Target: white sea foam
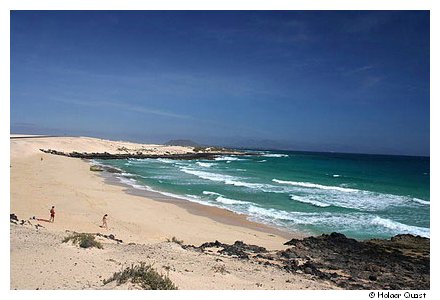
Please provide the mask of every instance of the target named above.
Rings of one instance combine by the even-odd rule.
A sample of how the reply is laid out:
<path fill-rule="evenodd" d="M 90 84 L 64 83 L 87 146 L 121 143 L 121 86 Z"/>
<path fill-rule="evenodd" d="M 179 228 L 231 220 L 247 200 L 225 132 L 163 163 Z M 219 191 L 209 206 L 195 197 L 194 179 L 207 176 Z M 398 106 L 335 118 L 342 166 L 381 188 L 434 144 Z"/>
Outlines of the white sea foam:
<path fill-rule="evenodd" d="M 356 189 L 346 188 L 335 186 L 328 186 L 317 184 L 306 182 L 301 182 L 287 181 L 275 179 L 272 179 L 272 181 L 277 183 L 303 187 L 310 188 L 314 188 L 326 190 L 334 190 L 344 192 L 357 192 L 360 191 Z"/>
<path fill-rule="evenodd" d="M 240 181 L 241 178 L 233 176 L 228 175 L 209 172 L 202 171 L 182 167 L 184 168 L 180 168 L 182 172 L 196 176 L 200 178 L 212 181 L 222 182 L 228 185 L 232 185 L 241 187 L 245 187 L 253 189 L 258 189 L 264 191 L 265 188 L 271 185 L 256 183 L 252 183 Z"/>
<path fill-rule="evenodd" d="M 195 176 L 202 179 L 250 189 L 261 192 L 296 195 L 290 199 L 297 201 L 321 207 L 333 206 L 359 210 L 360 211 L 379 211 L 393 207 L 397 208 L 401 206 L 413 207 L 430 205 L 429 201 L 405 196 L 401 196 L 353 189 L 340 187 L 326 186 L 305 182 L 283 181 L 284 180 L 273 179 L 273 181 L 282 185 L 249 182 L 240 177 L 218 173 L 203 171 L 205 170 L 191 168 L 187 165 L 178 167 L 181 171 Z M 158 174 L 154 179 L 164 179 L 171 180 L 176 176 L 172 175 L 162 175 Z M 125 177 L 133 177 L 125 172 Z M 190 180 L 196 182 L 194 178 Z"/>
<path fill-rule="evenodd" d="M 261 156 L 268 157 L 278 158 L 285 157 L 289 157 L 289 155 L 285 154 L 265 154 Z"/>
<path fill-rule="evenodd" d="M 125 177 L 136 177 L 136 175 L 129 173 L 123 172 L 119 175 L 121 175 Z"/>
<path fill-rule="evenodd" d="M 427 204 L 419 203 L 412 198 L 403 196 L 366 191 L 360 191 L 356 193 L 342 193 L 338 191 L 326 190 L 322 190 L 322 192 L 313 194 L 314 199 L 321 200 L 334 206 L 361 210 L 362 211 L 378 211 L 394 207 L 398 208 L 403 206 L 408 207 L 414 207 Z"/>
<path fill-rule="evenodd" d="M 249 215 L 253 220 L 278 226 L 285 226 L 289 228 L 300 225 L 309 226 L 318 226 L 321 228 L 332 228 L 341 232 L 348 231 L 357 231 L 366 233 L 370 232 L 374 235 L 377 230 L 390 234 L 409 233 L 426 237 L 430 237 L 430 229 L 426 228 L 408 225 L 367 213 L 337 213 L 323 212 L 319 213 L 291 212 L 270 208 L 259 207 L 257 204 L 228 198 L 218 193 L 209 191 L 203 191 L 203 195 L 214 196 L 212 200 L 203 199 L 194 195 L 179 195 L 166 192 L 156 191 L 148 186 L 139 184 L 136 180 L 122 176 L 116 176 L 120 181 L 137 189 L 156 192 L 169 197 L 190 201 L 205 205 L 228 208 L 237 213 Z M 329 204 L 310 198 L 299 198 L 290 196 L 293 200 L 304 202 L 319 206 L 323 206 Z M 337 193 L 339 200 L 342 195 L 352 200 L 343 199 L 341 202 L 352 203 L 354 198 L 348 193 Z M 232 176 L 226 175 L 222 175 L 216 179 L 225 181 L 225 178 L 231 180 Z M 402 197 L 395 196 L 401 202 Z M 364 195 L 360 194 L 361 202 Z M 377 198 L 374 202 L 380 202 Z M 333 200 L 329 202 L 333 204 Z"/>
<path fill-rule="evenodd" d="M 416 198 L 412 198 L 413 201 L 423 205 L 430 205 L 430 201 L 428 201 Z"/>
<path fill-rule="evenodd" d="M 262 163 L 268 161 L 266 160 L 260 160 L 262 161 L 257 161 L 258 163 Z"/>
<path fill-rule="evenodd" d="M 317 200 L 312 199 L 305 197 L 303 197 L 295 195 L 290 195 L 290 197 L 291 199 L 296 201 L 305 203 L 320 207 L 326 207 L 330 206 L 330 204 L 324 203 Z"/>
<path fill-rule="evenodd" d="M 149 179 L 166 180 L 175 180 L 175 176 L 169 175 L 155 175 L 153 176 L 148 176 L 150 177 L 145 176 L 141 176 L 142 178 Z"/>
<path fill-rule="evenodd" d="M 218 196 L 216 199 L 216 201 L 217 201 L 224 204 L 233 205 L 237 204 L 242 205 L 250 204 L 248 203 L 250 202 L 243 201 L 227 198 L 222 196 Z"/>
<path fill-rule="evenodd" d="M 295 219 L 294 214 L 287 212 L 288 211 L 279 210 L 271 208 L 264 208 L 253 205 L 250 205 L 248 209 L 248 214 L 255 217 L 259 218 L 263 217 L 273 221 L 277 220 L 281 220 L 294 221 Z"/>
<path fill-rule="evenodd" d="M 359 191 L 355 193 L 342 192 L 338 190 L 315 189 L 293 186 L 289 189 L 287 186 L 285 191 L 290 191 L 290 195 L 299 195 L 310 200 L 318 201 L 324 203 L 337 207 L 341 207 L 363 211 L 380 211 L 391 207 L 408 206 L 415 206 L 420 205 L 408 197 L 367 191 Z"/>
<path fill-rule="evenodd" d="M 168 197 L 180 199 L 198 203 L 201 204 L 209 206 L 217 206 L 205 201 L 204 201 L 198 197 L 193 195 L 181 195 L 155 190 L 150 187 L 146 185 L 141 185 L 135 180 L 131 178 L 119 177 L 115 177 L 117 178 L 123 183 L 128 185 L 136 189 L 141 190 L 158 193 Z"/>
<path fill-rule="evenodd" d="M 378 233 L 393 235 L 400 233 L 411 233 L 429 237 L 429 228 L 406 225 L 393 220 L 387 219 L 381 214 L 374 214 L 374 211 L 398 208 L 402 206 L 424 209 L 429 208 L 430 202 L 422 199 L 354 189 L 349 187 L 337 186 L 328 186 L 307 182 L 279 180 L 274 178 L 271 183 L 258 183 L 252 182 L 252 178 L 245 177 L 243 172 L 238 176 L 224 174 L 205 164 L 222 164 L 218 162 L 181 162 L 170 160 L 156 162 L 155 167 L 169 168 L 171 166 L 182 172 L 195 176 L 184 176 L 184 178 L 194 182 L 200 183 L 199 178 L 234 186 L 243 187 L 262 192 L 284 193 L 292 199 L 292 206 L 296 201 L 320 207 L 334 206 L 355 209 L 354 211 L 340 213 L 332 212 L 309 213 L 303 212 L 293 212 L 263 207 L 253 203 L 229 198 L 219 193 L 204 191 L 200 197 L 192 195 L 178 195 L 170 193 L 157 191 L 133 179 L 134 175 L 126 172 L 115 174 L 120 181 L 137 189 L 160 193 L 165 196 L 194 202 L 205 205 L 225 208 L 235 212 L 247 214 L 256 221 L 292 229 L 296 226 L 303 226 L 307 229 L 320 230 L 327 228 L 347 233 L 360 232 L 366 235 L 374 236 Z M 177 175 L 173 172 L 164 174 L 173 179 Z M 132 161 L 128 162 L 138 165 L 146 164 L 145 159 L 144 162 Z M 342 175 L 329 173 L 328 177 L 343 177 Z M 226 163 L 230 159 L 237 160 L 237 157 L 227 157 Z M 162 175 L 158 174 L 157 178 L 162 179 Z M 245 192 L 254 192 L 249 190 Z"/>
<path fill-rule="evenodd" d="M 125 177 L 121 177 L 117 176 L 116 179 L 117 177 L 120 181 L 120 182 L 128 185 L 136 189 L 148 191 L 153 191 L 154 193 L 154 190 L 148 186 L 144 185 L 140 185 L 135 179 Z"/>
<path fill-rule="evenodd" d="M 252 183 L 234 180 L 227 180 L 229 181 L 225 181 L 225 184 L 237 186 L 242 187 L 246 187 L 248 188 L 260 190 L 264 192 L 268 191 L 267 188 L 271 185 L 256 183 Z"/>
<path fill-rule="evenodd" d="M 90 160 L 91 165 L 103 166 L 107 166 L 106 165 L 99 162 L 93 159 Z"/>
<path fill-rule="evenodd" d="M 136 180 L 129 178 L 117 176 L 116 178 L 120 180 L 123 183 L 131 185 L 136 183 Z"/>
<path fill-rule="evenodd" d="M 185 200 L 196 203 L 209 206 L 216 206 L 206 201 L 205 201 L 194 195 L 188 195 L 190 194 L 183 195 L 179 195 L 167 192 L 155 191 L 161 194 L 169 197 L 174 198 Z"/>
<path fill-rule="evenodd" d="M 392 230 L 399 233 L 408 233 L 425 237 L 429 237 L 430 235 L 430 229 L 421 227 L 407 225 L 394 221 L 376 216 L 371 220 L 372 224 L 381 226 Z"/>
<path fill-rule="evenodd" d="M 222 196 L 221 194 L 215 192 L 207 191 L 203 191 L 202 194 L 207 195 Z"/>
<path fill-rule="evenodd" d="M 158 158 L 157 161 L 164 163 L 171 164 L 175 162 L 175 160 L 162 158 Z"/>
<path fill-rule="evenodd" d="M 137 163 L 153 162 L 157 161 L 156 159 L 148 158 L 128 158 L 128 162 L 134 163 L 139 164 Z"/>
<path fill-rule="evenodd" d="M 198 162 L 197 162 L 196 163 L 196 164 L 202 167 L 206 167 L 207 168 L 211 167 L 215 165 L 215 163 Z"/>
<path fill-rule="evenodd" d="M 232 181 L 238 179 L 238 178 L 233 176 L 222 174 L 215 173 L 197 170 L 185 167 L 181 167 L 180 170 L 185 173 L 193 175 L 203 179 L 220 182 Z"/>
<path fill-rule="evenodd" d="M 364 213 L 350 214 L 324 212 L 320 213 L 287 212 L 287 211 L 258 207 L 251 205 L 248 209 L 248 214 L 255 220 L 266 223 L 282 226 L 291 226 L 299 225 L 318 226 L 322 228 L 333 228 L 338 231 L 342 232 L 347 231 L 357 231 L 367 233 L 376 234 L 376 230 L 393 235 L 397 234 L 406 233 L 428 237 L 430 236 L 430 229 L 428 228 L 407 225 L 395 221 Z M 380 227 L 374 230 L 373 227 Z"/>
<path fill-rule="evenodd" d="M 363 215 L 352 215 L 324 212 L 320 213 L 300 212 L 288 212 L 283 210 L 279 210 L 271 208 L 264 208 L 251 205 L 248 209 L 248 214 L 257 220 L 263 220 L 267 223 L 277 224 L 282 226 L 299 225 L 316 225 L 326 227 L 340 228 L 346 226 L 347 228 L 351 228 L 364 226 L 368 226 L 368 218 Z"/>
<path fill-rule="evenodd" d="M 236 158 L 238 157 L 226 156 L 220 156 L 222 157 L 218 157 L 214 158 L 214 160 L 219 161 L 239 161 L 244 160 L 246 159 Z"/>
<path fill-rule="evenodd" d="M 221 194 L 215 192 L 207 191 L 206 191 L 201 192 L 205 195 L 211 196 L 215 196 L 215 200 L 220 203 L 231 205 L 233 205 L 237 204 L 242 205 L 251 204 L 250 202 L 232 199 L 226 197 Z"/>

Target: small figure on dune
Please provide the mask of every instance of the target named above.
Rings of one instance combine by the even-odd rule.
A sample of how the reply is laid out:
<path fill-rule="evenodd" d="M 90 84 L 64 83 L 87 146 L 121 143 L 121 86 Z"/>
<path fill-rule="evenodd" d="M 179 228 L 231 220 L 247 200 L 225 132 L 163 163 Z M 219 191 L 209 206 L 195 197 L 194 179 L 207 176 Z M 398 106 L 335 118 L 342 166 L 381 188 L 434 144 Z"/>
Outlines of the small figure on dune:
<path fill-rule="evenodd" d="M 49 222 L 53 222 L 52 223 L 54 222 L 55 214 L 55 210 L 53 205 L 50 211 L 50 217 Z"/>
<path fill-rule="evenodd" d="M 108 215 L 106 214 L 105 214 L 102 219 L 102 225 L 99 227 L 104 228 L 108 229 L 107 220 Z"/>

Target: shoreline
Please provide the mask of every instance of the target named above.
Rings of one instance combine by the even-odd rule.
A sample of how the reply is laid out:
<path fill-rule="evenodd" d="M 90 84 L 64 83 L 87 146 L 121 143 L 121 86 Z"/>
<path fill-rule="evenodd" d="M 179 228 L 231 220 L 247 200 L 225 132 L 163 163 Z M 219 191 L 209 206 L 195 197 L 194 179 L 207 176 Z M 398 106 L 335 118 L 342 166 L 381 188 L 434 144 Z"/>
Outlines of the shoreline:
<path fill-rule="evenodd" d="M 290 231 L 286 229 L 273 226 L 248 219 L 249 215 L 241 214 L 231 211 L 227 209 L 218 207 L 205 205 L 187 200 L 161 194 L 161 192 L 138 189 L 120 181 L 117 177 L 117 173 L 109 172 L 105 170 L 97 175 L 104 178 L 106 184 L 125 187 L 124 192 L 130 195 L 139 196 L 143 197 L 147 199 L 164 203 L 171 203 L 184 209 L 190 213 L 198 216 L 207 217 L 215 221 L 228 225 L 238 226 L 263 232 L 273 236 L 279 236 L 285 238 L 287 241 L 293 237 L 298 238 L 303 238 L 311 235 L 307 233 L 298 231 Z"/>
<path fill-rule="evenodd" d="M 132 190 L 118 182 L 111 184 L 103 177 L 90 170 L 91 164 L 86 160 L 44 153 L 38 150 L 42 148 L 62 149 L 67 152 L 88 150 L 102 152 L 124 146 L 135 148 L 141 146 L 127 143 L 80 137 L 74 138 L 43 138 L 11 139 L 11 212 L 25 219 L 34 216 L 42 218 L 48 213 L 47 207 L 55 206 L 57 211 L 56 223 L 42 224 L 58 231 L 70 230 L 86 232 L 99 232 L 104 231 L 99 227 L 103 214 L 109 214 L 110 232 L 124 240 L 140 243 L 152 243 L 164 241 L 174 236 L 196 245 L 211 240 L 219 240 L 229 243 L 239 240 L 249 243 L 262 245 L 271 249 L 284 248 L 283 243 L 299 234 L 282 232 L 262 224 L 249 221 L 245 217 L 217 207 L 208 207 L 200 204 L 177 200 L 154 193 L 145 193 Z M 187 152 L 188 147 L 181 147 L 157 145 L 141 145 L 146 149 L 152 149 L 159 154 L 166 152 L 178 153 Z"/>

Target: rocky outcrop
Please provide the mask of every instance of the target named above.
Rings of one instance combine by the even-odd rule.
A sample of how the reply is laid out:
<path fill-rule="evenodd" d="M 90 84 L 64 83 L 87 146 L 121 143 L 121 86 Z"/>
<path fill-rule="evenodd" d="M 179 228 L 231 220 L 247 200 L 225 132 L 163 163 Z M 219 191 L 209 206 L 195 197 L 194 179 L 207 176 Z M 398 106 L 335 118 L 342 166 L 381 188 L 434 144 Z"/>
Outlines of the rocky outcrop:
<path fill-rule="evenodd" d="M 17 216 L 13 213 L 11 213 L 10 216 L 10 222 L 15 223 L 19 222 L 19 220 Z"/>
<path fill-rule="evenodd" d="M 120 239 L 117 239 L 114 234 L 105 235 L 105 234 L 98 233 L 94 234 L 99 237 L 101 237 L 117 242 L 119 245 L 119 243 L 123 243 L 124 242 Z"/>
<path fill-rule="evenodd" d="M 20 220 L 15 213 L 11 213 L 10 216 L 10 223 L 17 225 L 26 226 L 32 226 L 36 228 L 37 230 L 40 228 L 45 228 L 45 227 L 37 223 L 38 224 L 34 224 L 30 221 L 34 221 L 38 220 L 34 217 L 30 218 L 30 220 L 26 220 L 22 219 Z"/>
<path fill-rule="evenodd" d="M 332 233 L 301 239 L 293 239 L 285 243 L 289 248 L 279 251 L 267 251 L 265 248 L 237 241 L 232 245 L 225 244 L 218 241 L 205 243 L 198 247 L 187 245 L 182 245 L 183 248 L 209 253 L 214 253 L 231 256 L 282 269 L 290 273 L 299 273 L 308 274 L 312 277 L 331 281 L 344 289 L 430 289 L 430 261 L 429 248 L 430 240 L 419 236 L 405 235 L 398 235 L 388 240 L 378 239 L 363 241 L 357 241 L 339 233 Z"/>
<path fill-rule="evenodd" d="M 146 154 L 142 152 L 130 153 L 110 153 L 106 152 L 100 153 L 94 152 L 90 153 L 86 152 L 73 152 L 67 153 L 60 151 L 49 149 L 38 149 L 41 151 L 49 154 L 65 156 L 74 158 L 93 159 L 130 159 L 128 158 L 137 159 L 144 159 L 149 158 L 154 159 L 161 158 L 177 160 L 207 159 L 213 159 L 219 156 L 228 155 L 255 155 L 255 153 L 249 153 L 233 151 L 209 152 L 196 152 L 192 153 L 170 154 Z"/>
<path fill-rule="evenodd" d="M 419 236 L 405 235 L 398 235 L 388 240 L 379 239 L 360 241 L 348 238 L 339 233 L 331 233 L 330 235 L 324 234 L 317 237 L 310 237 L 303 239 L 292 239 L 285 244 L 293 247 L 279 253 L 283 257 L 290 257 L 286 260 L 294 260 L 303 259 L 314 265 L 318 271 L 321 271 L 342 287 L 347 288 L 364 289 L 429 289 L 430 283 L 430 262 L 429 248 L 430 240 Z"/>
<path fill-rule="evenodd" d="M 218 240 L 214 242 L 209 242 L 205 243 L 198 247 L 191 245 L 181 245 L 185 249 L 192 249 L 203 252 L 208 248 L 219 248 L 218 253 L 230 256 L 233 256 L 242 259 L 249 259 L 251 254 L 260 253 L 265 253 L 268 251 L 263 247 L 254 245 L 250 245 L 246 244 L 241 241 L 237 241 L 232 245 L 221 243 Z"/>
<path fill-rule="evenodd" d="M 96 172 L 100 172 L 105 171 L 103 170 L 105 169 L 100 166 L 96 165 L 92 165 L 91 167 L 90 165 L 90 171 Z"/>

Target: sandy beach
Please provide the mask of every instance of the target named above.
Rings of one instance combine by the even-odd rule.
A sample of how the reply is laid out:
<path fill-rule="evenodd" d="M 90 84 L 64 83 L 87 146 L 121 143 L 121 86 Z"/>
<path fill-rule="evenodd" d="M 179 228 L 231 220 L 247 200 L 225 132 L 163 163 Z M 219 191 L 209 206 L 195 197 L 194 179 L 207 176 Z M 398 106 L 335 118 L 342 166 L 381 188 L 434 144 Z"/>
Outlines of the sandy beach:
<path fill-rule="evenodd" d="M 54 149 L 67 152 L 105 152 L 114 153 L 123 147 L 131 149 L 142 149 L 157 153 L 187 153 L 192 151 L 191 147 L 136 144 L 81 137 L 33 137 L 10 139 L 10 171 L 11 187 L 10 212 L 25 220 L 35 217 L 42 220 L 50 218 L 50 207 L 55 206 L 55 223 L 31 220 L 27 226 L 11 225 L 11 289 L 90 289 L 110 288 L 102 285 L 102 279 L 109 277 L 123 266 L 140 261 L 152 261 L 161 272 L 165 268 L 171 279 L 182 289 L 320 289 L 337 288 L 333 283 L 317 280 L 306 274 L 289 274 L 277 268 L 257 265 L 229 258 L 206 255 L 182 249 L 178 244 L 167 242 L 173 237 L 196 246 L 205 242 L 217 240 L 231 244 L 237 240 L 274 250 L 287 248 L 283 244 L 289 239 L 302 236 L 284 232 L 248 221 L 245 217 L 221 209 L 168 199 L 158 201 L 144 195 L 137 195 L 127 192 L 127 187 L 109 183 L 107 179 L 98 172 L 90 172 L 90 164 L 84 160 L 42 153 L 39 149 Z M 103 239 L 104 249 L 85 250 L 60 242 L 67 235 L 66 231 L 111 234 L 125 243 L 120 244 Z M 100 228 L 103 214 L 108 214 L 108 229 Z M 214 267 L 221 262 L 227 272 L 219 274 Z M 44 227 L 35 229 L 37 223 Z"/>
<path fill-rule="evenodd" d="M 151 265 L 159 274 L 166 275 L 179 289 L 200 290 L 223 289 L 293 289 L 429 289 L 430 238 L 408 234 L 400 234 L 387 239 L 356 240 L 336 232 L 309 237 L 300 232 L 289 232 L 250 221 L 245 215 L 218 208 L 169 197 L 155 192 L 139 190 L 121 183 L 111 169 L 102 168 L 99 172 L 90 160 L 65 156 L 70 153 L 117 153 L 122 151 L 136 154 L 140 151 L 162 155 L 176 155 L 195 152 L 192 147 L 156 145 L 145 145 L 83 137 L 18 136 L 10 139 L 10 289 L 140 289 L 139 284 L 106 282 L 115 273 L 140 263 Z M 64 239 L 76 233 L 87 235 L 102 245 L 97 248 L 83 247 Z M 49 222 L 51 206 L 55 207 L 55 222 Z M 102 228 L 102 217 L 108 213 L 108 228 Z M 39 149 L 52 149 L 63 153 L 59 154 L 45 153 Z"/>

